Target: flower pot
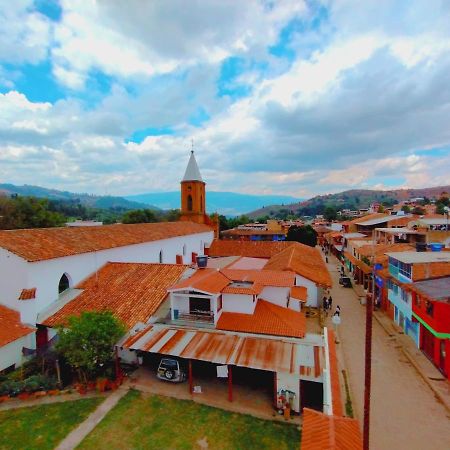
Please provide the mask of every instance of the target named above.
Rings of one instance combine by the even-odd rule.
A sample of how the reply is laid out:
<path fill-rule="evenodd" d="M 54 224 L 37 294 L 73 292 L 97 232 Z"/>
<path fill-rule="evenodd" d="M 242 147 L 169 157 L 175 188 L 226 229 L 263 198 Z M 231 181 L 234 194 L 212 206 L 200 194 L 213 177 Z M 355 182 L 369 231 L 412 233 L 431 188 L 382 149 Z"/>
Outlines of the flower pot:
<path fill-rule="evenodd" d="M 104 392 L 106 389 L 108 381 L 106 378 L 99 378 L 98 380 L 97 378 L 96 387 L 98 392 Z"/>
<path fill-rule="evenodd" d="M 18 394 L 17 398 L 19 398 L 21 400 L 26 400 L 30 399 L 30 394 L 27 392 L 20 392 L 22 393 Z"/>
<path fill-rule="evenodd" d="M 47 395 L 47 392 L 45 391 L 38 391 L 34 392 L 34 398 L 39 398 L 43 397 Z"/>

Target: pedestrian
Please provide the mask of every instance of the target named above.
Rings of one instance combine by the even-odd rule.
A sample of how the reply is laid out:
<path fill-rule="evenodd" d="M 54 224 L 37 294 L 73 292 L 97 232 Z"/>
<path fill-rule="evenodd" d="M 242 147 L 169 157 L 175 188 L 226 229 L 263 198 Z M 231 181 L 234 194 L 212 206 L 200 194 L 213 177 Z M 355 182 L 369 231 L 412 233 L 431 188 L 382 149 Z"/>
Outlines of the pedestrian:
<path fill-rule="evenodd" d="M 327 298 L 325 295 L 322 300 L 323 309 L 326 310 L 328 309 L 328 305 Z"/>
<path fill-rule="evenodd" d="M 336 315 L 340 317 L 341 310 L 339 305 L 337 305 L 336 308 L 334 315 Z"/>
<path fill-rule="evenodd" d="M 328 256 L 325 256 L 326 263 L 328 263 Z"/>
<path fill-rule="evenodd" d="M 328 299 L 328 307 L 331 311 L 332 307 L 332 299 L 331 294 Z"/>

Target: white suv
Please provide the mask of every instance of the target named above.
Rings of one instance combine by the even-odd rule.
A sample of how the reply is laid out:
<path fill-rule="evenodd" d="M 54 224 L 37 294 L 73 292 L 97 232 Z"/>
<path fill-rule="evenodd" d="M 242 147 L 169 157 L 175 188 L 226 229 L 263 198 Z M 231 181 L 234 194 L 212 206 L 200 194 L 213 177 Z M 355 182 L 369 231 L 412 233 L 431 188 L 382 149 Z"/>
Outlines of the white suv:
<path fill-rule="evenodd" d="M 165 381 L 178 382 L 184 382 L 187 378 L 186 372 L 183 369 L 178 360 L 170 358 L 162 358 L 158 367 L 157 372 L 157 378 Z"/>

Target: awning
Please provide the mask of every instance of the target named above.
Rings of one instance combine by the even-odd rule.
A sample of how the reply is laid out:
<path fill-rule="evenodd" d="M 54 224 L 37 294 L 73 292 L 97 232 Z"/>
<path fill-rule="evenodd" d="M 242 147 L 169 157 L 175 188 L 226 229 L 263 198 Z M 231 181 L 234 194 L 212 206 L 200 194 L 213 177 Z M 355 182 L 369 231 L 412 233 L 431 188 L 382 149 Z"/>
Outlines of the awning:
<path fill-rule="evenodd" d="M 218 364 L 227 364 L 262 370 L 287 373 L 298 376 L 302 379 L 314 381 L 322 381 L 322 372 L 324 357 L 324 347 L 313 342 L 304 344 L 276 339 L 266 339 L 252 335 L 246 336 L 225 332 L 205 331 L 177 328 L 158 324 L 149 326 L 135 335 L 126 337 L 123 342 L 117 345 L 122 348 L 169 355 L 189 359 L 200 360 Z"/>

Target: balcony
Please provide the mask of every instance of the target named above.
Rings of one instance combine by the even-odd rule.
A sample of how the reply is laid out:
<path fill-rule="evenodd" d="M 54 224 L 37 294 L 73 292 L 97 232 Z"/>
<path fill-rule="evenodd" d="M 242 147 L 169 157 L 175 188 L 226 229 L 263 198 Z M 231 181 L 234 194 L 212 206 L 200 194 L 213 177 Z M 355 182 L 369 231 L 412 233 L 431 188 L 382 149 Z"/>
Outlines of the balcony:
<path fill-rule="evenodd" d="M 158 322 L 173 325 L 190 327 L 203 328 L 214 328 L 214 316 L 213 311 L 193 311 L 189 313 L 174 313 L 174 319 L 172 320 L 170 312 L 166 317 L 159 320 Z"/>

